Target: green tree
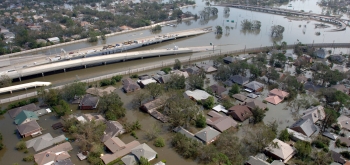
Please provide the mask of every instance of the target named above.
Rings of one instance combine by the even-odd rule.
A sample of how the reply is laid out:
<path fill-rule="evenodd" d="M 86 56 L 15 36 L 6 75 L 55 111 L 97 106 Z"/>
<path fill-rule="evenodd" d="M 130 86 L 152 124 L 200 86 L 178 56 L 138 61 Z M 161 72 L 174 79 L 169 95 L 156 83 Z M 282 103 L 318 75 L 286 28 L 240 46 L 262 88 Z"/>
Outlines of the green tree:
<path fill-rule="evenodd" d="M 325 129 L 331 126 L 333 126 L 331 125 L 337 122 L 337 117 L 338 119 L 339 115 L 335 110 L 326 108 L 324 109 L 325 113 L 325 117 L 323 121 L 322 119 L 321 130 L 322 132 L 326 130 Z"/>
<path fill-rule="evenodd" d="M 114 92 L 110 93 L 112 94 L 105 95 L 100 98 L 98 108 L 99 112 L 103 113 L 106 115 L 106 119 L 111 120 L 115 120 L 125 116 L 126 111 L 124 107 L 123 108 L 123 103 L 120 98 L 118 94 Z"/>
<path fill-rule="evenodd" d="M 51 89 L 45 90 L 44 88 L 40 88 L 42 89 L 38 90 L 38 94 L 42 99 L 44 102 L 50 106 L 54 106 L 59 104 L 59 102 L 61 99 L 61 94 L 59 90 L 57 89 Z"/>
<path fill-rule="evenodd" d="M 62 90 L 62 96 L 65 100 L 69 101 L 73 99 L 74 99 L 75 96 L 79 96 L 77 97 L 83 96 L 86 92 L 86 83 L 82 82 L 74 82 L 74 83 L 66 85 L 64 87 Z"/>
<path fill-rule="evenodd" d="M 263 110 L 259 108 L 256 108 L 252 110 L 254 120 L 254 124 L 256 124 L 262 122 L 265 116 L 265 114 L 264 110 Z"/>
<path fill-rule="evenodd" d="M 217 35 L 221 35 L 223 32 L 223 30 L 221 26 L 216 26 L 216 33 Z"/>
<path fill-rule="evenodd" d="M 20 151 L 27 148 L 26 145 L 25 141 L 22 140 L 17 143 L 15 148 Z"/>
<path fill-rule="evenodd" d="M 76 126 L 78 131 L 74 133 L 73 136 L 76 140 L 78 146 L 81 151 L 89 151 L 91 155 L 91 153 L 95 153 L 99 158 L 100 154 L 98 153 L 102 153 L 101 149 L 102 147 L 99 143 L 95 143 L 100 141 L 102 136 L 103 135 L 106 128 L 106 125 L 102 122 L 97 122 L 93 120 L 94 121 L 89 122 L 85 122 L 83 123 L 79 122 Z"/>
<path fill-rule="evenodd" d="M 170 77 L 169 81 L 166 83 L 166 87 L 169 89 L 174 89 L 176 90 L 185 89 L 186 86 L 185 81 L 186 81 L 185 77 L 181 75 L 181 76 L 177 74 L 172 74 Z"/>
<path fill-rule="evenodd" d="M 153 164 L 149 163 L 148 159 L 141 156 L 140 160 L 139 165 L 151 165 Z"/>
<path fill-rule="evenodd" d="M 226 155 L 222 153 L 219 153 L 215 155 L 213 159 L 213 161 L 215 164 L 222 165 L 232 165 L 232 164 L 229 159 Z"/>
<path fill-rule="evenodd" d="M 70 112 L 70 107 L 68 103 L 66 101 L 62 100 L 60 100 L 58 104 L 59 105 L 54 106 L 53 109 L 56 113 L 57 115 L 61 117 L 62 116 L 64 116 L 70 113 L 71 111 Z"/>
<path fill-rule="evenodd" d="M 162 137 L 158 137 L 154 142 L 154 146 L 159 147 L 164 147 L 165 145 L 165 141 Z"/>
<path fill-rule="evenodd" d="M 185 158 L 197 158 L 198 152 L 199 154 L 198 149 L 202 144 L 195 140 L 193 140 L 180 133 L 176 133 L 174 137 L 172 138 L 171 143 L 171 144 L 174 148 L 176 152 Z"/>
<path fill-rule="evenodd" d="M 311 144 L 308 142 L 303 141 L 299 140 L 301 141 L 297 141 L 295 145 L 295 147 L 297 151 L 297 156 L 301 158 L 301 160 L 305 160 L 311 153 Z"/>
<path fill-rule="evenodd" d="M 229 96 L 231 97 L 235 94 L 239 93 L 240 92 L 240 88 L 238 84 L 233 84 L 233 85 L 229 91 Z"/>
<path fill-rule="evenodd" d="M 175 62 L 173 68 L 174 70 L 178 70 L 181 69 L 181 65 L 182 65 L 180 61 L 181 60 L 175 59 Z"/>
<path fill-rule="evenodd" d="M 200 115 L 197 115 L 196 122 L 196 127 L 199 128 L 204 128 L 206 125 L 206 119 L 202 114 L 198 114 Z"/>
<path fill-rule="evenodd" d="M 151 30 L 153 32 L 161 31 L 162 27 L 159 25 L 154 26 Z"/>
<path fill-rule="evenodd" d="M 197 89 L 203 89 L 204 84 L 204 80 L 203 77 L 202 77 L 199 75 L 190 75 L 188 79 L 188 84 L 192 90 Z"/>
<path fill-rule="evenodd" d="M 152 84 L 148 84 L 146 87 L 147 92 L 148 91 L 150 96 L 154 98 L 152 99 L 155 99 L 163 93 L 163 90 L 161 85 L 156 83 L 151 83 Z"/>
<path fill-rule="evenodd" d="M 212 109 L 213 108 L 215 103 L 214 98 L 213 96 L 210 96 L 206 99 L 201 101 L 204 108 L 207 109 Z"/>
<path fill-rule="evenodd" d="M 274 68 L 270 68 L 267 74 L 266 75 L 267 79 L 268 77 L 268 82 L 270 85 L 270 80 L 278 80 L 280 75 L 278 73 Z"/>
<path fill-rule="evenodd" d="M 152 140 L 157 138 L 161 132 L 161 129 L 158 124 L 153 124 L 151 128 L 146 132 L 146 135 L 145 135 L 148 140 Z"/>
<path fill-rule="evenodd" d="M 146 92 L 142 90 L 138 90 L 140 91 L 136 91 L 132 100 L 133 107 L 135 108 L 139 108 L 148 97 L 149 99 L 149 94 Z"/>
<path fill-rule="evenodd" d="M 290 139 L 290 135 L 287 130 L 288 129 L 285 129 L 281 131 L 279 137 L 278 138 L 282 141 L 289 141 Z"/>
<path fill-rule="evenodd" d="M 12 79 L 6 74 L 2 74 L 0 77 L 0 88 L 6 87 L 11 85 L 12 83 Z"/>
<path fill-rule="evenodd" d="M 267 147 L 276 136 L 275 132 L 269 127 L 261 123 L 262 124 L 257 124 L 247 130 L 244 137 L 242 141 L 246 148 L 252 152 L 255 153 L 261 152 L 265 147 Z"/>
<path fill-rule="evenodd" d="M 221 100 L 221 105 L 225 107 L 225 109 L 228 109 L 234 106 L 234 104 L 233 104 L 231 99 L 229 98 L 225 98 Z"/>
<path fill-rule="evenodd" d="M 328 165 L 332 163 L 333 161 L 333 160 L 332 156 L 330 152 L 327 153 L 321 150 L 322 151 L 316 152 L 314 152 L 313 155 L 313 160 L 315 161 L 311 162 L 311 165 Z"/>

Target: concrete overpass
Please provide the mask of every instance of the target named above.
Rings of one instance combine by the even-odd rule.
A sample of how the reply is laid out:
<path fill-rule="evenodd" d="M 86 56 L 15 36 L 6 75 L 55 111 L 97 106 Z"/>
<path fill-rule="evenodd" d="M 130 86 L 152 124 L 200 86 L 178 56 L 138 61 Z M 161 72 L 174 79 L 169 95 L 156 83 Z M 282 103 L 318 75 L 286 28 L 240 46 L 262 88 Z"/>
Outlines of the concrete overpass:
<path fill-rule="evenodd" d="M 345 30 L 348 23 L 349 25 L 350 21 L 350 20 L 344 19 L 340 19 L 333 16 L 329 16 L 313 13 L 304 12 L 300 11 L 287 9 L 277 8 L 266 6 L 243 5 L 238 4 L 223 4 L 218 6 L 223 6 L 236 8 L 254 11 L 267 13 L 278 14 L 278 15 L 293 16 L 306 17 L 317 20 L 322 21 L 328 22 L 339 25 L 339 27 L 335 29 L 332 29 L 332 31 L 341 31 Z M 345 22 L 347 22 L 347 24 L 346 24 Z"/>

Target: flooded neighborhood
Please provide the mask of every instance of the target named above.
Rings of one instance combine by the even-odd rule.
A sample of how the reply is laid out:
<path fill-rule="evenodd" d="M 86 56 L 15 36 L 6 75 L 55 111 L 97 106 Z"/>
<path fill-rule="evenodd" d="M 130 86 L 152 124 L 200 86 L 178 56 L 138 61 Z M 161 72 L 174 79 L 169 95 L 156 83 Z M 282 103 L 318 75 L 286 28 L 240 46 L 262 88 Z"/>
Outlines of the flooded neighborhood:
<path fill-rule="evenodd" d="M 236 165 L 350 165 L 350 73 L 350 46 L 348 30 L 350 23 L 350 2 L 346 0 L 269 0 L 265 1 L 243 0 L 211 1 L 189 0 L 168 1 L 104 0 L 57 1 L 53 0 L 17 1 L 0 1 L 0 164 L 13 165 L 89 165 L 195 165 L 199 164 Z"/>

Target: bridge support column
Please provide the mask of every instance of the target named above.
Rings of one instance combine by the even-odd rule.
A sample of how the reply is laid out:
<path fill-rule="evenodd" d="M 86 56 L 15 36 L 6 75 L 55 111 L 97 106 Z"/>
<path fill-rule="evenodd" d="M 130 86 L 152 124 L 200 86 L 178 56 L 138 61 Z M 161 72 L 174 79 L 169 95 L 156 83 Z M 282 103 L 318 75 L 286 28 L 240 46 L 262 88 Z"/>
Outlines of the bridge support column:
<path fill-rule="evenodd" d="M 86 70 L 86 65 L 84 65 L 84 66 Z"/>
<path fill-rule="evenodd" d="M 44 77 L 44 73 L 42 73 L 42 77 Z"/>
<path fill-rule="evenodd" d="M 106 65 L 106 62 L 104 62 L 104 65 Z"/>
<path fill-rule="evenodd" d="M 21 77 L 19 77 L 20 82 L 21 81 Z"/>
<path fill-rule="evenodd" d="M 66 69 L 64 69 L 64 72 L 66 72 Z"/>
<path fill-rule="evenodd" d="M 12 94 L 12 91 L 9 92 Z"/>

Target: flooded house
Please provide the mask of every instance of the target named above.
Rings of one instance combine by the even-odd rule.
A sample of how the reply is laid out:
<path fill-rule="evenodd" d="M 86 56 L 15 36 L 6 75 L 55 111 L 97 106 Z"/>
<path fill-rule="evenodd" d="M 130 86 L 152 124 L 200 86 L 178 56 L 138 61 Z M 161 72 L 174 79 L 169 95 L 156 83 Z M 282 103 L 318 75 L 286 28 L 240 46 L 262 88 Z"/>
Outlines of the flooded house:
<path fill-rule="evenodd" d="M 123 87 L 122 87 L 124 92 L 127 93 L 134 92 L 141 89 L 139 85 L 131 79 L 129 78 L 124 79 L 122 81 Z"/>
<path fill-rule="evenodd" d="M 191 100 L 198 101 L 204 100 L 211 96 L 211 95 L 206 92 L 206 91 L 195 89 L 197 90 L 191 91 L 189 90 L 185 91 L 184 96 L 191 99 Z"/>
<path fill-rule="evenodd" d="M 27 105 L 15 108 L 8 110 L 8 112 L 11 118 L 15 118 L 18 114 L 24 110 L 28 111 L 32 111 L 33 112 L 39 110 L 40 108 L 33 103 L 29 104 L 27 104 Z"/>
<path fill-rule="evenodd" d="M 26 141 L 26 147 L 29 148 L 33 148 L 35 152 L 37 152 L 44 149 L 52 146 L 59 143 L 64 142 L 67 138 L 63 135 L 58 136 L 54 138 L 52 136 L 50 133 L 46 133 L 46 134 L 39 136 L 30 140 Z"/>
<path fill-rule="evenodd" d="M 115 137 L 124 133 L 125 133 L 125 130 L 122 124 L 121 124 L 117 121 L 107 121 L 106 124 L 106 130 L 104 131 L 104 135 L 102 136 L 101 141 L 104 142 L 111 138 Z"/>
<path fill-rule="evenodd" d="M 274 139 L 273 142 L 279 147 L 276 147 L 271 144 L 267 147 L 265 149 L 265 154 L 272 157 L 275 160 L 280 160 L 284 163 L 288 162 L 296 153 L 296 149 L 292 147 L 288 144 L 278 139 Z"/>
<path fill-rule="evenodd" d="M 309 119 L 301 119 L 296 122 L 289 127 L 290 129 L 303 134 L 304 135 L 308 137 L 312 136 L 317 130 L 317 128 L 314 124 L 311 119 L 307 118 Z"/>
<path fill-rule="evenodd" d="M 88 94 L 84 95 L 84 96 L 80 102 L 79 107 L 80 110 L 91 110 L 96 109 L 99 101 L 99 97 Z"/>
<path fill-rule="evenodd" d="M 228 90 L 224 87 L 217 84 L 213 84 L 215 85 L 211 85 L 210 88 L 215 95 L 220 95 L 224 92 Z"/>
<path fill-rule="evenodd" d="M 237 122 L 233 120 L 230 116 L 225 116 L 218 113 L 214 111 L 210 111 L 207 115 L 211 117 L 209 118 L 207 118 L 206 121 L 207 125 L 208 125 L 221 132 L 223 132 L 228 129 L 232 127 L 236 127 L 237 126 Z"/>
<path fill-rule="evenodd" d="M 289 96 L 289 93 L 275 88 L 276 89 L 274 89 L 269 92 L 269 96 L 266 98 L 264 99 L 268 102 L 272 104 L 276 105 L 280 103 L 286 98 Z"/>
<path fill-rule="evenodd" d="M 265 85 L 261 83 L 256 81 L 251 81 L 253 82 L 250 82 L 244 85 L 246 91 L 250 93 L 253 92 L 261 92 L 264 88 Z"/>
<path fill-rule="evenodd" d="M 22 137 L 27 137 L 32 135 L 41 134 L 41 131 L 42 129 L 36 121 L 37 120 L 33 120 L 33 121 L 28 122 L 17 126 L 17 129 L 19 133 L 21 136 Z"/>
<path fill-rule="evenodd" d="M 29 111 L 24 110 L 22 111 L 15 117 L 14 121 L 16 125 L 19 125 L 24 124 L 31 121 L 39 120 L 38 115 L 37 117 L 36 113 Z"/>
<path fill-rule="evenodd" d="M 57 161 L 65 160 L 70 158 L 70 154 L 68 152 L 72 150 L 73 150 L 73 148 L 69 142 L 65 142 L 65 143 L 60 144 L 51 148 L 41 152 L 34 155 L 35 162 L 39 165 L 43 165 L 52 164 L 56 162 Z"/>
<path fill-rule="evenodd" d="M 314 52 L 314 54 L 317 58 L 321 58 L 322 59 L 326 58 L 327 54 L 326 50 L 322 48 L 319 49 Z"/>
<path fill-rule="evenodd" d="M 148 144 L 142 143 L 144 144 L 141 144 L 132 149 L 131 152 L 139 161 L 141 158 L 142 157 L 148 160 L 149 161 L 150 161 L 156 158 L 157 156 L 157 152 L 152 149 L 152 148 L 147 145 Z"/>
<path fill-rule="evenodd" d="M 229 114 L 233 117 L 232 118 L 238 121 L 242 122 L 249 118 L 253 115 L 252 113 L 247 106 L 243 105 L 236 105 L 232 107 L 227 111 L 229 111 L 228 114 Z"/>
<path fill-rule="evenodd" d="M 219 138 L 220 132 L 208 126 L 207 127 L 201 130 L 195 134 L 195 137 L 202 141 L 203 143 L 207 145 L 210 144 Z"/>
<path fill-rule="evenodd" d="M 245 102 L 245 104 L 250 110 L 254 110 L 254 109 L 258 108 L 262 110 L 265 110 L 267 107 L 267 105 L 261 101 L 256 99 L 252 100 L 247 102 Z"/>
<path fill-rule="evenodd" d="M 240 85 L 244 85 L 248 83 L 249 83 L 249 78 L 241 76 L 242 75 L 232 75 L 234 76 L 230 76 L 230 78 L 229 78 L 232 82 Z"/>

